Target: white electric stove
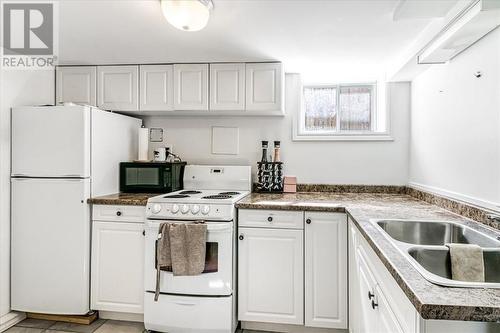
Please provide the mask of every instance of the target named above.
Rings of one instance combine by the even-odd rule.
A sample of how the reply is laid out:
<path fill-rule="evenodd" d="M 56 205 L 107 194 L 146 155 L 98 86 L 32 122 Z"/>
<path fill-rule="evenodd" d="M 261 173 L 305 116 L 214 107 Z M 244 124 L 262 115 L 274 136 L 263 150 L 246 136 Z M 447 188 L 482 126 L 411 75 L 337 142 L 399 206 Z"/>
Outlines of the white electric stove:
<path fill-rule="evenodd" d="M 145 248 L 145 300 L 144 320 L 146 329 L 162 332 L 176 333 L 193 332 L 204 333 L 208 332 L 233 333 L 237 325 L 236 310 L 236 292 L 235 288 L 236 268 L 235 260 L 236 234 L 235 222 L 236 216 L 235 203 L 250 193 L 251 187 L 251 166 L 197 166 L 187 165 L 184 174 L 184 190 L 156 196 L 149 199 L 147 205 L 147 212 Z M 195 276 L 175 276 L 170 272 L 164 271 L 160 272 L 160 298 L 154 302 L 155 283 L 156 279 L 155 258 L 159 227 L 162 222 L 186 223 L 203 221 L 207 223 L 207 251 L 205 269 L 202 274 Z"/>

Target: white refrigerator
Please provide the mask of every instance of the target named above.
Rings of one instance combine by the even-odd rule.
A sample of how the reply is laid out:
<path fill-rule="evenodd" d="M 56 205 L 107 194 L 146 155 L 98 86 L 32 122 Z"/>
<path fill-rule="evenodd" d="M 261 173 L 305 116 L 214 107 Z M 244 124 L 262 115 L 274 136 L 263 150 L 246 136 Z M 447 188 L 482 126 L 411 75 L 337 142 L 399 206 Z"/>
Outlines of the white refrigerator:
<path fill-rule="evenodd" d="M 140 119 L 104 111 L 88 106 L 45 106 L 41 107 L 20 107 L 12 109 L 11 122 L 11 309 L 19 311 L 58 314 L 85 314 L 89 312 L 90 286 L 90 257 L 91 213 L 87 201 L 89 197 L 119 192 L 119 162 L 133 160 L 137 155 L 137 137 L 141 123 Z"/>

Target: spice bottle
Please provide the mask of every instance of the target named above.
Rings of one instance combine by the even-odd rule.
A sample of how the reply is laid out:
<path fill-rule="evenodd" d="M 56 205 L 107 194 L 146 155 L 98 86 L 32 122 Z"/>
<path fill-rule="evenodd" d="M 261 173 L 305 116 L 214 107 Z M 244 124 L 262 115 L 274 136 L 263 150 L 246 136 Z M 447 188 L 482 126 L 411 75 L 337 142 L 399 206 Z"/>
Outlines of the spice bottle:
<path fill-rule="evenodd" d="M 280 141 L 274 141 L 274 155 L 273 162 L 280 162 Z"/>
<path fill-rule="evenodd" d="M 267 157 L 268 145 L 268 141 L 262 141 L 262 153 L 261 162 L 267 162 Z"/>

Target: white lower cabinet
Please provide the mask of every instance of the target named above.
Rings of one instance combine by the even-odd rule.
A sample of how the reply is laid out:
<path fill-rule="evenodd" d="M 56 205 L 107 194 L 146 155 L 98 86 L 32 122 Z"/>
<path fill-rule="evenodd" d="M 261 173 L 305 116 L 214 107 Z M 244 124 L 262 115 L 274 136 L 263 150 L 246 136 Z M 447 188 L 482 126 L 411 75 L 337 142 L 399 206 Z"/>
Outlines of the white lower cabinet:
<path fill-rule="evenodd" d="M 238 296 L 239 300 L 238 313 L 239 320 L 290 324 L 303 324 L 303 230 L 274 229 L 264 228 L 239 228 L 239 252 L 238 275 L 239 279 Z"/>
<path fill-rule="evenodd" d="M 313 327 L 347 329 L 347 310 L 347 218 L 345 213 L 331 213 L 305 212 L 305 326 Z"/>
<path fill-rule="evenodd" d="M 344 329 L 348 328 L 347 295 L 347 216 L 343 213 L 303 212 L 293 211 L 239 210 L 238 217 L 239 232 L 238 277 L 239 281 L 238 294 L 238 319 L 244 322 L 304 325 L 303 330 L 313 330 L 317 328 Z"/>
<path fill-rule="evenodd" d="M 351 333 L 413 333 L 418 332 L 418 314 L 381 262 L 378 262 L 369 246 L 352 221 L 349 221 L 349 244 L 350 300 L 349 304 L 350 328 Z"/>
<path fill-rule="evenodd" d="M 110 221 L 99 221 L 93 220 L 91 267 L 91 309 L 96 310 L 130 313 L 143 313 L 144 282 L 144 225 L 142 221 L 132 222 Z"/>

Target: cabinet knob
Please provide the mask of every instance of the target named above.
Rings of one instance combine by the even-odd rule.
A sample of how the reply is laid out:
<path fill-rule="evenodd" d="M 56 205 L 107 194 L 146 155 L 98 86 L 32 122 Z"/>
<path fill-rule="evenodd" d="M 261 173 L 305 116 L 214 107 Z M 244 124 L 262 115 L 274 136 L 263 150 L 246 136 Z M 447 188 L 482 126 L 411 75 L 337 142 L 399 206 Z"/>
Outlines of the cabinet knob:
<path fill-rule="evenodd" d="M 274 219 L 270 216 L 267 218 L 268 222 L 272 222 L 273 220 Z"/>
<path fill-rule="evenodd" d="M 369 291 L 368 292 L 368 298 L 370 301 L 373 297 L 374 298 L 375 295 Z"/>
<path fill-rule="evenodd" d="M 306 223 L 309 224 L 311 224 L 311 219 L 306 219 Z"/>
<path fill-rule="evenodd" d="M 122 212 L 121 211 L 117 211 L 116 214 L 117 216 L 121 216 L 122 214 Z"/>
<path fill-rule="evenodd" d="M 377 303 L 373 300 L 371 301 L 372 309 L 376 309 L 374 308 L 378 307 L 378 303 Z"/>
<path fill-rule="evenodd" d="M 239 235 L 239 240 L 243 240 L 244 239 L 244 235 L 242 234 Z"/>
<path fill-rule="evenodd" d="M 142 235 L 145 236 L 145 230 L 143 230 Z"/>

